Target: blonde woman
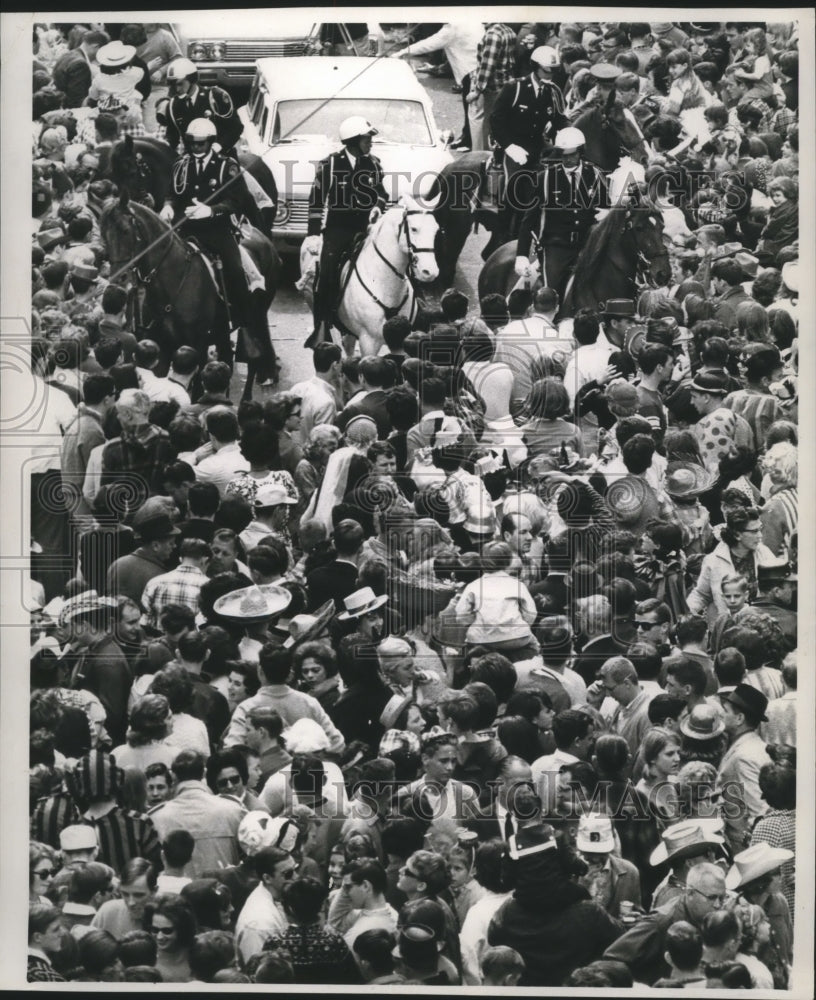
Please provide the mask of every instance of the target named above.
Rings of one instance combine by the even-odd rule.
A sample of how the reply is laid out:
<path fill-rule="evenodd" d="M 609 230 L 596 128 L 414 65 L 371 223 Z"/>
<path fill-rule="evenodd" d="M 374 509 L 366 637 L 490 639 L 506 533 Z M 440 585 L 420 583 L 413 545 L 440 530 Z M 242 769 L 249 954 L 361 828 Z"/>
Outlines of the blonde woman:
<path fill-rule="evenodd" d="M 642 752 L 644 763 L 643 774 L 635 789 L 647 797 L 660 826 L 665 827 L 682 818 L 676 781 L 681 762 L 680 749 L 681 743 L 679 735 L 660 726 L 646 731 L 642 745 Z"/>

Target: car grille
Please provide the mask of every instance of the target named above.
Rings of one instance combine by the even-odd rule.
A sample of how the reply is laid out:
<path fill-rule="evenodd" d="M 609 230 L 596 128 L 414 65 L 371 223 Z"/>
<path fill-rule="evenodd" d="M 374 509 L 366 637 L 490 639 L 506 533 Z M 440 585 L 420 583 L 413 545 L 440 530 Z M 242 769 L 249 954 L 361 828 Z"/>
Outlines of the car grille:
<path fill-rule="evenodd" d="M 286 57 L 303 55 L 306 49 L 306 44 L 304 40 L 281 41 L 231 41 L 227 42 L 225 60 L 253 60 L 271 57 Z"/>
<path fill-rule="evenodd" d="M 274 230 L 281 233 L 296 233 L 305 235 L 308 224 L 308 202 L 305 200 L 297 200 L 290 203 L 290 216 L 286 223 L 282 225 L 275 225 Z"/>

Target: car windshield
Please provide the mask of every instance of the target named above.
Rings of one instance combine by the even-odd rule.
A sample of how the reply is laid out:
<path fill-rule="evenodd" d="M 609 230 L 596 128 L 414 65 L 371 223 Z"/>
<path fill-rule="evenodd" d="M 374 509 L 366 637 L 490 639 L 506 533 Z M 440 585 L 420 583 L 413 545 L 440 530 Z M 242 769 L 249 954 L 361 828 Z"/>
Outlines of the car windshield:
<path fill-rule="evenodd" d="M 421 145 L 432 145 L 432 140 L 424 108 L 420 102 L 395 99 L 301 99 L 279 102 L 276 109 L 276 117 L 271 144 L 317 138 L 337 139 L 340 124 L 350 116 L 363 116 L 379 131 L 373 142 Z"/>

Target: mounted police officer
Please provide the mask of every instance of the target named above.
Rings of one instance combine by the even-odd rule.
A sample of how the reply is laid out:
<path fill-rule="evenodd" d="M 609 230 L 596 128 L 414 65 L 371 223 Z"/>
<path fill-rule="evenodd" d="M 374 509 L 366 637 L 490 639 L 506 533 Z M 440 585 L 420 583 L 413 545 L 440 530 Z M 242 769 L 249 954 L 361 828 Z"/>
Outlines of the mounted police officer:
<path fill-rule="evenodd" d="M 595 222 L 598 210 L 610 208 L 609 195 L 604 175 L 594 164 L 582 159 L 582 151 L 585 141 L 583 133 L 575 127 L 565 127 L 555 137 L 555 146 L 562 154 L 561 160 L 546 164 L 539 175 L 534 205 L 524 214 L 519 233 L 515 270 L 518 275 L 528 275 L 531 266 L 529 258 L 535 241 L 535 252 L 539 255 L 543 284 L 555 290 L 563 302 L 567 285 L 581 251 Z"/>
<path fill-rule="evenodd" d="M 233 328 L 248 325 L 251 309 L 248 288 L 233 227 L 232 216 L 241 214 L 247 196 L 240 168 L 235 160 L 214 149 L 218 130 L 211 119 L 196 118 L 187 125 L 184 135 L 188 151 L 174 162 L 168 198 L 160 213 L 163 220 L 170 223 L 185 217 L 180 229 L 181 235 L 194 237 L 204 250 L 218 256 L 221 261 Z"/>
<path fill-rule="evenodd" d="M 343 256 L 366 230 L 368 225 L 379 217 L 388 199 L 383 183 L 383 170 L 379 159 L 371 153 L 372 141 L 378 130 L 362 116 L 352 116 L 341 123 L 338 134 L 344 148 L 331 154 L 318 164 L 310 196 L 308 227 L 308 236 L 323 236 L 314 294 L 314 330 L 304 346 L 311 347 L 322 340 L 331 340 L 330 330 L 339 290 L 339 272 Z"/>
<path fill-rule="evenodd" d="M 198 71 L 194 63 L 185 57 L 171 61 L 167 69 L 167 79 L 170 84 L 172 95 L 166 109 L 166 140 L 174 151 L 178 151 L 179 144 L 192 120 L 204 118 L 212 120 L 217 133 L 213 148 L 216 153 L 231 153 L 244 128 L 236 112 L 230 95 L 220 87 L 201 88 L 198 84 Z"/>
<path fill-rule="evenodd" d="M 558 52 L 548 46 L 538 46 L 531 55 L 532 74 L 509 82 L 499 92 L 490 120 L 491 135 L 503 151 L 503 168 L 505 180 L 505 198 L 499 223 L 501 234 L 493 239 L 497 246 L 516 237 L 523 214 L 533 204 L 536 173 L 542 154 L 550 151 L 556 132 L 568 124 L 564 111 L 564 98 L 558 86 L 552 82 L 552 73 L 559 64 Z"/>

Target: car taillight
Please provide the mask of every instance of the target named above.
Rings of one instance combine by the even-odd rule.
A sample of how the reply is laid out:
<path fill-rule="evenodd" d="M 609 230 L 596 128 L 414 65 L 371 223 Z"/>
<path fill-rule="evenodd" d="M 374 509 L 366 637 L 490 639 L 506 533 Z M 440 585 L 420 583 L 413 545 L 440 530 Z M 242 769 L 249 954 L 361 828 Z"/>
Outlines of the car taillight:
<path fill-rule="evenodd" d="M 191 42 L 188 47 L 188 58 L 195 62 L 205 60 L 207 57 L 207 49 L 205 44 L 201 42 Z"/>

